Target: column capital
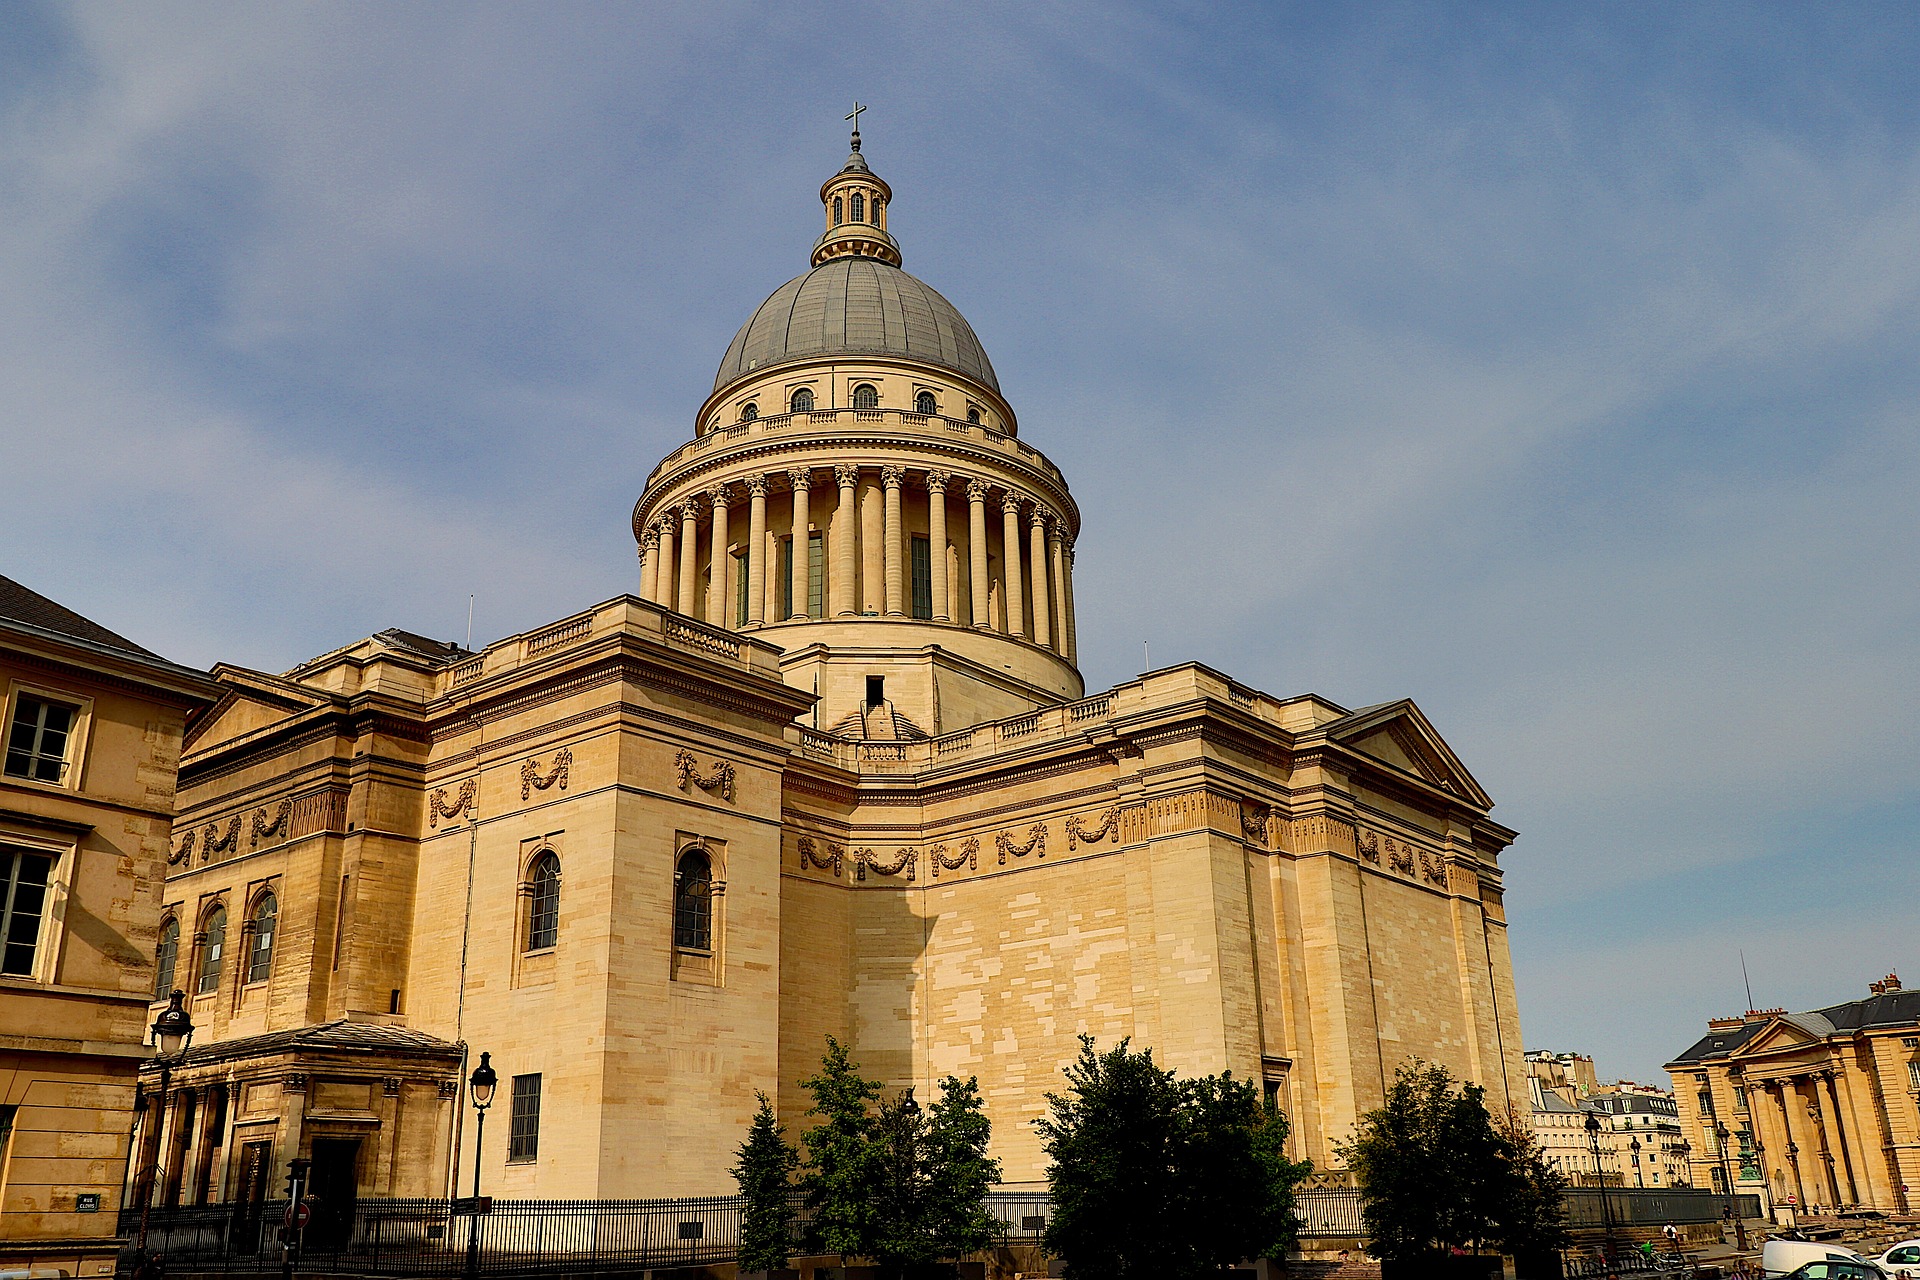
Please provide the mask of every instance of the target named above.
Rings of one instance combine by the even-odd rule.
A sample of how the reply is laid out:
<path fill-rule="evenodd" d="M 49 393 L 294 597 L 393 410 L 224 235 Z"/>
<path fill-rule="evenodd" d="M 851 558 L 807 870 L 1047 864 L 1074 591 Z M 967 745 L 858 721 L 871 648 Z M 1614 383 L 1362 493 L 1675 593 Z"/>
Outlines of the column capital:
<path fill-rule="evenodd" d="M 744 483 L 750 498 L 765 498 L 768 488 L 768 477 L 762 474 L 757 474 L 747 478 Z"/>
<path fill-rule="evenodd" d="M 717 483 L 706 488 L 703 492 L 708 502 L 715 507 L 730 505 L 729 486 L 725 483 Z"/>
<path fill-rule="evenodd" d="M 785 473 L 790 485 L 793 490 L 810 490 L 812 478 L 812 468 L 800 467 L 786 469 Z"/>
<path fill-rule="evenodd" d="M 702 510 L 702 499 L 700 495 L 689 495 L 680 506 L 682 522 L 697 520 Z"/>
<path fill-rule="evenodd" d="M 640 541 L 643 548 L 648 549 L 657 548 L 660 535 L 658 528 L 650 524 L 642 533 Z"/>
<path fill-rule="evenodd" d="M 967 481 L 967 494 L 970 501 L 984 503 L 991 488 L 989 482 L 983 479 L 976 478 Z"/>
<path fill-rule="evenodd" d="M 1023 498 L 1017 493 L 1008 489 L 1003 496 L 1001 506 L 1004 513 L 1017 516 L 1023 504 Z"/>
<path fill-rule="evenodd" d="M 1036 502 L 1029 518 L 1030 524 L 1035 527 L 1044 530 L 1050 525 L 1054 523 L 1054 517 Z"/>
<path fill-rule="evenodd" d="M 940 470 L 931 470 L 926 473 L 926 485 L 929 492 L 944 492 L 951 479 L 950 473 Z"/>
<path fill-rule="evenodd" d="M 1055 543 L 1060 544 L 1063 554 L 1071 545 L 1071 540 L 1068 535 L 1065 520 L 1056 516 L 1050 525 L 1050 540 Z"/>
<path fill-rule="evenodd" d="M 856 465 L 848 464 L 841 464 L 833 467 L 837 485 L 841 488 L 853 488 L 857 486 L 860 468 Z"/>
<path fill-rule="evenodd" d="M 887 488 L 899 488 L 904 486 L 906 477 L 906 470 L 903 466 L 893 465 L 889 465 L 881 467 L 881 478 L 883 486 Z"/>

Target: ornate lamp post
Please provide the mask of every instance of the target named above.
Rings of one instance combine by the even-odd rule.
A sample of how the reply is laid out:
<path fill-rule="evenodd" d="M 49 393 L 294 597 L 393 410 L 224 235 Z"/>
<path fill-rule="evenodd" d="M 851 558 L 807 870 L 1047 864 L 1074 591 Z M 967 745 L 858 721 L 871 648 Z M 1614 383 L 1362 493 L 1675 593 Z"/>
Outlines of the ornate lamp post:
<path fill-rule="evenodd" d="M 1590 1147 L 1594 1160 L 1596 1175 L 1600 1187 L 1607 1256 L 1610 1260 L 1614 1254 L 1614 1229 L 1609 1195 L 1601 1159 L 1599 1141 L 1602 1125 L 1596 1113 L 1589 1111 L 1585 1123 Z"/>
<path fill-rule="evenodd" d="M 154 1126 L 153 1156 L 148 1163 L 136 1249 L 143 1255 L 146 1246 L 150 1213 L 162 1152 L 159 1138 L 163 1137 L 172 1058 L 189 1046 L 194 1029 L 190 1016 L 184 1007 L 185 993 L 176 988 L 170 993 L 168 1006 L 152 1024 L 156 1059 L 160 1070 L 160 1088 L 152 1122 Z"/>
<path fill-rule="evenodd" d="M 1715 1132 L 1719 1147 L 1719 1157 L 1728 1198 L 1727 1215 L 1733 1222 L 1736 1235 L 1736 1247 L 1743 1252 L 1748 1249 L 1743 1218 L 1737 1210 L 1737 1202 L 1726 1145 L 1731 1135 L 1724 1122 L 1716 1125 Z"/>
<path fill-rule="evenodd" d="M 497 1075 L 490 1065 L 490 1053 L 482 1052 L 479 1064 L 469 1078 L 470 1098 L 477 1114 L 477 1123 L 474 1153 L 474 1203 L 470 1221 L 470 1229 L 466 1263 L 466 1274 L 470 1277 L 479 1275 L 479 1202 L 481 1187 L 481 1171 L 485 1113 L 491 1104 L 497 1083 Z"/>

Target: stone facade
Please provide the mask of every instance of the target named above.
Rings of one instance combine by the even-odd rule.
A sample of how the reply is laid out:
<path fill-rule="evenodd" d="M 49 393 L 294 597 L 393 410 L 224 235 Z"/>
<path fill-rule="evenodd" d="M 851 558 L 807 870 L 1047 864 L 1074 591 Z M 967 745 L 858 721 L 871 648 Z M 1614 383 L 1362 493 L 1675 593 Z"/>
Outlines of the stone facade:
<path fill-rule="evenodd" d="M 1730 1175 L 1739 1191 L 1761 1193 L 1768 1206 L 1863 1208 L 1910 1214 L 1920 1189 L 1920 991 L 1904 990 L 1895 975 L 1873 984 L 1869 997 L 1803 1013 L 1769 1010 L 1710 1021 L 1707 1035 L 1668 1065 L 1698 1184 L 1723 1187 Z M 1718 1129 L 1729 1131 L 1723 1158 Z"/>
<path fill-rule="evenodd" d="M 210 705 L 215 690 L 205 675 L 170 663 L 7 579 L 0 578 L 0 694 L 4 694 L 5 758 L 0 780 L 0 1103 L 0 1269 L 37 1266 L 80 1275 L 111 1274 L 139 1068 L 155 979 L 153 961 L 182 733 L 189 717 Z"/>
<path fill-rule="evenodd" d="M 641 590 L 472 653 L 393 630 L 276 675 L 219 666 L 224 699 L 189 741 L 182 774 L 183 832 L 165 898 L 189 938 L 216 912 L 251 921 L 270 894 L 278 911 L 267 951 L 257 928 L 192 1003 L 203 1032 L 178 1076 L 186 1087 L 227 1096 L 280 1076 L 282 1096 L 246 1113 L 275 1173 L 324 1136 L 336 1187 L 435 1195 L 474 1169 L 464 1053 L 488 1051 L 502 1083 L 479 1159 L 487 1192 L 510 1197 L 650 1197 L 723 1193 L 758 1090 L 772 1095 L 791 1130 L 805 1123 L 800 1089 L 831 1034 L 849 1042 L 866 1073 L 926 1094 L 944 1074 L 978 1075 L 1010 1182 L 1044 1176 L 1032 1121 L 1083 1034 L 1146 1046 L 1183 1073 L 1233 1069 L 1294 1116 L 1296 1149 L 1322 1165 L 1409 1054 L 1442 1062 L 1510 1108 L 1527 1099 L 1498 859 L 1515 834 L 1489 818 L 1491 801 L 1417 708 L 1405 700 L 1353 712 L 1316 696 L 1273 697 L 1189 663 L 1087 697 L 1078 669 L 1072 574 L 1078 511 L 1057 468 L 1025 441 L 965 320 L 899 270 L 886 190 L 857 154 L 821 191 L 829 222 L 809 274 L 776 294 L 786 318 L 744 327 L 688 443 L 656 468 L 634 510 Z M 193 1199 L 240 1195 L 239 1136 L 200 1130 L 166 1147 Z M 412 1036 L 346 1058 L 295 1033 L 373 1028 Z M 284 1101 L 288 1072 L 353 1093 L 345 1110 Z M 374 1078 L 403 1081 L 398 1121 L 353 1091 Z"/>

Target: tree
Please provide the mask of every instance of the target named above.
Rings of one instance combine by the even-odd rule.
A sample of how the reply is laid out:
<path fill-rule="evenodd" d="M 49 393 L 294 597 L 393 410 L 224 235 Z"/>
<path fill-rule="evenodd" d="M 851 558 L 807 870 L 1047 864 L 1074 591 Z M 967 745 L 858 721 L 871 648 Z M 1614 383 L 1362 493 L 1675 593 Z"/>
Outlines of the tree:
<path fill-rule="evenodd" d="M 1499 1223 L 1501 1237 L 1508 1251 L 1518 1255 L 1550 1253 L 1564 1249 L 1569 1240 L 1565 1211 L 1566 1178 L 1547 1163 L 1535 1140 L 1530 1121 L 1515 1108 L 1497 1121 L 1501 1134 L 1512 1150 L 1513 1188 Z"/>
<path fill-rule="evenodd" d="M 1471 1083 L 1457 1085 L 1445 1067 L 1414 1060 L 1398 1069 L 1382 1106 L 1363 1115 L 1352 1142 L 1342 1149 L 1361 1189 L 1370 1251 L 1384 1260 L 1409 1262 L 1454 1249 L 1495 1245 L 1506 1251 L 1556 1246 L 1565 1236 L 1559 1224 L 1562 1183 L 1532 1148 L 1530 1135 L 1523 1146 L 1515 1137 L 1513 1118 L 1500 1128 L 1487 1111 L 1483 1088 Z"/>
<path fill-rule="evenodd" d="M 1047 1095 L 1048 1114 L 1035 1122 L 1047 1151 L 1054 1215 L 1045 1235 L 1048 1250 L 1064 1259 L 1072 1276 L 1157 1277 L 1178 1280 L 1214 1274 L 1226 1266 L 1284 1248 L 1297 1230 L 1291 1191 L 1311 1166 L 1287 1160 L 1285 1117 L 1262 1106 L 1253 1085 L 1224 1073 L 1183 1082 L 1153 1062 L 1150 1050 L 1134 1053 L 1125 1039 L 1104 1053 L 1096 1053 L 1091 1037 L 1082 1036 L 1080 1055 L 1066 1070 L 1068 1093 Z"/>
<path fill-rule="evenodd" d="M 843 1257 L 867 1256 L 875 1237 L 876 1211 L 872 1193 L 876 1184 L 877 1158 L 870 1107 L 880 1095 L 881 1085 L 860 1076 L 845 1047 L 830 1035 L 819 1073 L 801 1082 L 814 1098 L 808 1114 L 821 1120 L 802 1137 L 807 1152 L 800 1183 L 812 1214 L 811 1235 L 827 1251 Z"/>
<path fill-rule="evenodd" d="M 799 1157 L 778 1126 L 768 1095 L 758 1092 L 759 1106 L 732 1171 L 745 1204 L 742 1211 L 738 1262 L 740 1271 L 766 1271 L 787 1266 L 792 1228 L 791 1180 Z"/>
<path fill-rule="evenodd" d="M 1001 1163 L 988 1155 L 992 1129 L 974 1076 L 963 1081 L 950 1074 L 940 1082 L 941 1098 L 929 1109 L 925 1139 L 929 1187 L 928 1218 L 943 1257 L 961 1258 L 986 1248 L 1001 1232 L 1001 1221 L 986 1208 L 986 1195 L 1000 1182 Z"/>

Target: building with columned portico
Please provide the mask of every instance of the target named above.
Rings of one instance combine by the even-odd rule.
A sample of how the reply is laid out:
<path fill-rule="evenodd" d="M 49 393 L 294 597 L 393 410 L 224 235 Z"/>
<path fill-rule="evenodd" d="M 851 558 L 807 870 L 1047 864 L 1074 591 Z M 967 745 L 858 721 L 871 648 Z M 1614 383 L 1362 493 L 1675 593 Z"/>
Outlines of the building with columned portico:
<path fill-rule="evenodd" d="M 291 1157 L 309 1155 L 329 1206 L 371 1195 L 436 1194 L 475 1163 L 462 1079 L 484 1049 L 502 1080 L 480 1161 L 488 1191 L 504 1197 L 643 1197 L 720 1193 L 760 1089 L 796 1130 L 807 1105 L 799 1087 L 832 1034 L 889 1087 L 928 1091 L 947 1073 L 978 1076 L 1009 1181 L 1044 1176 L 1034 1120 L 1084 1034 L 1146 1046 L 1182 1073 L 1233 1069 L 1292 1115 L 1297 1153 L 1337 1167 L 1335 1148 L 1409 1055 L 1442 1062 L 1508 1108 L 1528 1101 L 1504 916 L 1502 855 L 1515 834 L 1491 818 L 1492 800 L 1412 701 L 1351 708 L 1314 694 L 1270 695 L 1196 663 L 1165 667 L 1089 695 L 1078 668 L 1073 561 L 1082 522 L 1065 478 L 1005 397 L 981 341 L 949 300 L 903 270 L 890 189 L 869 167 L 855 134 L 853 152 L 819 190 L 824 225 L 805 272 L 772 292 L 734 336 L 687 441 L 649 474 L 633 511 L 638 590 L 470 652 L 397 629 L 344 645 L 280 674 L 219 665 L 222 698 L 187 740 L 162 935 L 198 1028 L 165 1119 L 142 1138 L 177 1200 L 244 1200 L 276 1186 Z"/>

